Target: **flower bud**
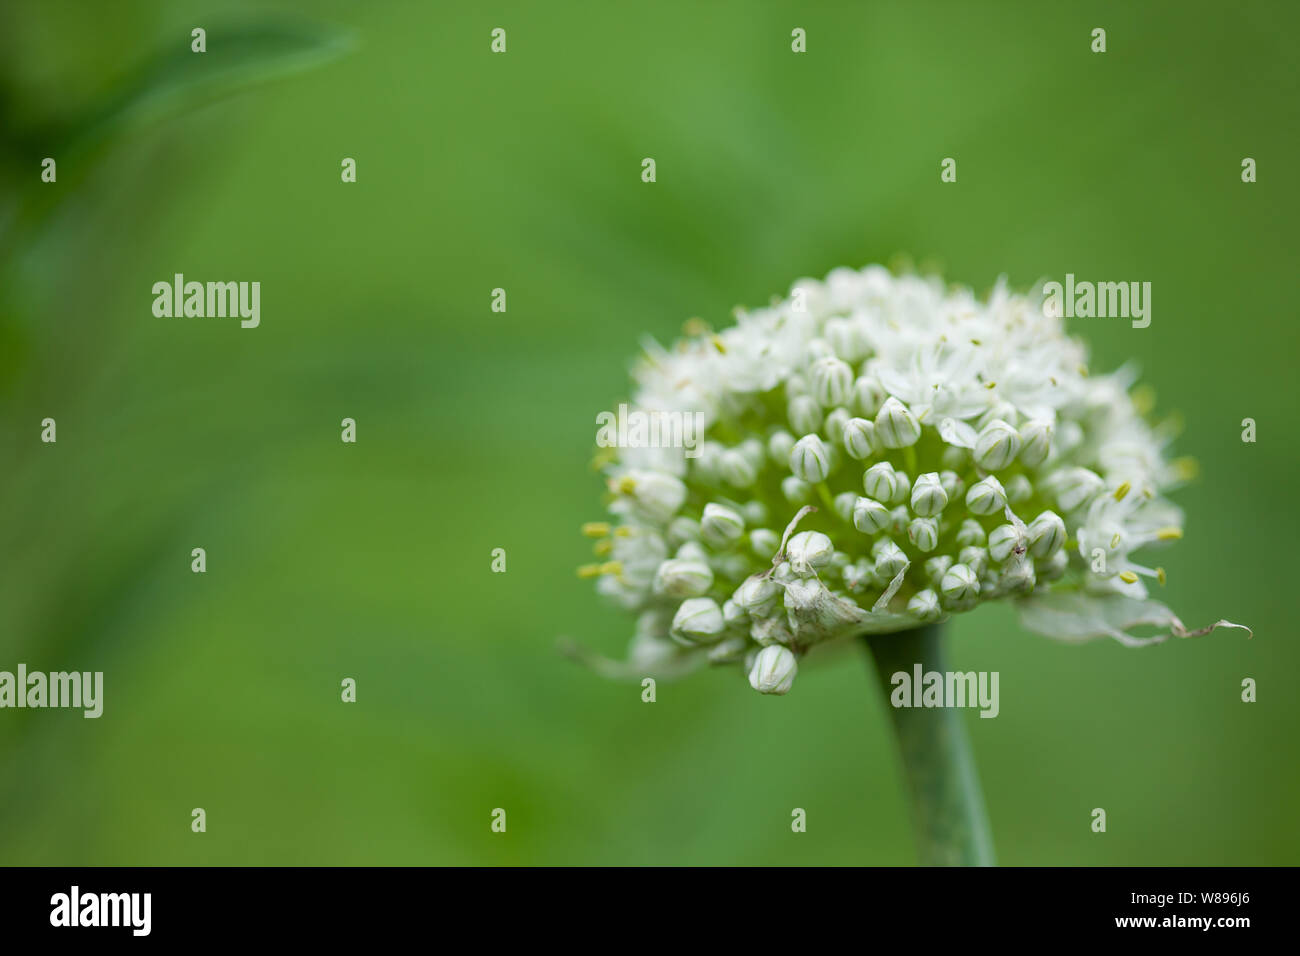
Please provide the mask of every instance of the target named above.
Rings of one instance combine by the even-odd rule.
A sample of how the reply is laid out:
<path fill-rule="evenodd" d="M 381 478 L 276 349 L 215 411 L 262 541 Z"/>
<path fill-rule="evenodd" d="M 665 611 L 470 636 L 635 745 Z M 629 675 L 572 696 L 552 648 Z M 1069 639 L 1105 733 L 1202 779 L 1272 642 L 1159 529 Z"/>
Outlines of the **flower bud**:
<path fill-rule="evenodd" d="M 876 436 L 880 444 L 887 448 L 895 449 L 911 446 L 919 440 L 921 433 L 921 425 L 909 409 L 895 397 L 891 396 L 882 405 L 875 418 Z"/>
<path fill-rule="evenodd" d="M 858 378 L 853 385 L 852 396 L 852 406 L 860 415 L 873 418 L 877 414 L 886 398 L 886 394 L 884 390 L 874 377 L 863 376 Z"/>
<path fill-rule="evenodd" d="M 966 494 L 966 507 L 972 514 L 983 515 L 989 515 L 1002 511 L 1007 502 L 1006 492 L 1000 481 L 995 476 L 989 475 L 972 485 Z"/>
<path fill-rule="evenodd" d="M 713 548 L 726 548 L 736 543 L 744 533 L 745 523 L 741 515 L 732 509 L 716 503 L 705 504 L 700 524 L 701 537 Z"/>
<path fill-rule="evenodd" d="M 1066 538 L 1066 527 L 1064 521 L 1053 511 L 1043 511 L 1029 525 L 1028 530 L 1032 553 L 1035 558 L 1049 558 L 1062 549 Z"/>
<path fill-rule="evenodd" d="M 845 492 L 834 496 L 833 502 L 835 512 L 847 523 L 851 523 L 853 519 L 853 512 L 858 495 L 852 492 Z"/>
<path fill-rule="evenodd" d="M 656 572 L 654 583 L 654 591 L 667 597 L 682 598 L 704 595 L 713 584 L 713 573 L 706 562 L 688 558 L 673 558 L 661 563 Z"/>
<path fill-rule="evenodd" d="M 670 522 L 666 530 L 666 537 L 672 546 L 677 547 L 688 541 L 697 540 L 700 536 L 701 530 L 700 523 L 693 518 L 683 515 L 675 518 Z"/>
<path fill-rule="evenodd" d="M 982 414 L 977 420 L 976 427 L 981 430 L 994 421 L 999 420 L 1013 424 L 1019 417 L 1015 406 L 1004 400 L 999 400 Z"/>
<path fill-rule="evenodd" d="M 954 604 L 962 604 L 974 598 L 979 594 L 980 588 L 976 574 L 964 564 L 954 564 L 945 574 L 942 580 L 940 589 L 943 596 L 946 600 Z"/>
<path fill-rule="evenodd" d="M 844 439 L 844 427 L 851 418 L 851 413 L 843 407 L 836 407 L 826 417 L 823 431 L 834 447 L 836 443 L 842 443 Z"/>
<path fill-rule="evenodd" d="M 767 445 L 767 452 L 772 461 L 783 467 L 789 462 L 790 455 L 795 443 L 795 439 L 788 431 L 778 430 L 769 437 Z"/>
<path fill-rule="evenodd" d="M 1028 500 L 1033 494 L 1033 488 L 1027 477 L 1021 474 L 1017 474 L 1008 479 L 1005 487 L 1008 503 L 1017 504 Z"/>
<path fill-rule="evenodd" d="M 921 551 L 927 553 L 934 550 L 938 543 L 938 523 L 936 519 L 927 517 L 918 517 L 911 521 L 908 527 L 908 538 Z"/>
<path fill-rule="evenodd" d="M 786 547 L 786 555 L 795 573 L 806 573 L 817 567 L 824 566 L 831 561 L 834 549 L 830 538 L 821 532 L 807 531 L 796 534 L 790 538 Z"/>
<path fill-rule="evenodd" d="M 1029 593 L 1034 589 L 1036 581 L 1034 562 L 1028 558 L 1009 561 L 1000 574 L 997 588 L 1003 593 Z"/>
<path fill-rule="evenodd" d="M 974 545 L 962 547 L 958 555 L 958 562 L 967 566 L 978 576 L 983 575 L 990 565 L 989 553 L 985 547 Z"/>
<path fill-rule="evenodd" d="M 970 452 L 965 448 L 952 445 L 945 445 L 940 457 L 941 462 L 946 469 L 959 470 L 964 470 L 970 462 Z M 955 498 L 956 494 L 949 496 Z"/>
<path fill-rule="evenodd" d="M 612 482 L 614 490 L 620 494 L 629 495 L 637 510 L 651 520 L 660 523 L 668 521 L 685 501 L 687 491 L 684 483 L 675 477 L 659 472 L 639 470 L 631 471 Z"/>
<path fill-rule="evenodd" d="M 931 517 L 941 514 L 948 501 L 948 495 L 941 483 L 938 473 L 930 472 L 919 476 L 912 487 L 910 500 L 912 510 L 918 517 Z"/>
<path fill-rule="evenodd" d="M 727 599 L 722 606 L 722 612 L 725 625 L 729 630 L 744 625 L 748 616 L 747 612 L 742 608 L 732 599 Z"/>
<path fill-rule="evenodd" d="M 845 584 L 849 591 L 856 592 L 866 587 L 873 586 L 876 582 L 872 563 L 862 559 L 845 567 L 843 571 L 843 577 Z"/>
<path fill-rule="evenodd" d="M 988 470 L 996 470 L 1007 467 L 1015 458 L 1020 449 L 1021 439 L 1016 429 L 1002 419 L 993 419 L 980 431 L 974 450 L 974 457 L 979 466 Z"/>
<path fill-rule="evenodd" d="M 691 540 L 682 543 L 675 552 L 674 558 L 681 560 L 707 562 L 708 558 L 708 553 L 698 540 Z"/>
<path fill-rule="evenodd" d="M 767 507 L 761 502 L 757 500 L 752 500 L 741 506 L 741 512 L 747 524 L 752 525 L 760 525 L 766 522 L 768 515 Z"/>
<path fill-rule="evenodd" d="M 1000 563 L 1006 561 L 1013 552 L 1023 554 L 1027 546 L 1025 534 L 1016 526 L 1012 524 L 1004 524 L 995 528 L 989 533 L 988 552 L 994 561 Z"/>
<path fill-rule="evenodd" d="M 705 597 L 694 597 L 684 601 L 678 609 L 673 619 L 670 631 L 671 636 L 680 643 L 689 646 L 711 643 L 721 638 L 725 629 L 725 623 L 722 611 L 713 599 Z"/>
<path fill-rule="evenodd" d="M 823 421 L 822 411 L 815 399 L 807 395 L 799 395 L 790 400 L 787 411 L 787 417 L 792 428 L 796 433 L 809 434 L 820 428 Z"/>
<path fill-rule="evenodd" d="M 776 643 L 763 648 L 759 651 L 749 672 L 749 682 L 754 689 L 765 694 L 783 695 L 789 691 L 797 672 L 796 656 L 789 649 Z"/>
<path fill-rule="evenodd" d="M 765 559 L 770 559 L 776 552 L 780 545 L 780 536 L 775 531 L 765 528 L 758 528 L 749 533 L 749 542 L 751 550 L 758 556 Z"/>
<path fill-rule="evenodd" d="M 1049 485 L 1056 495 L 1057 503 L 1063 512 L 1071 512 L 1092 500 L 1104 487 L 1104 480 L 1094 472 L 1082 467 L 1063 468 L 1052 474 L 1048 481 Z"/>
<path fill-rule="evenodd" d="M 941 583 L 943 576 L 954 563 L 953 558 L 949 555 L 937 555 L 926 560 L 924 566 L 926 580 L 937 586 Z"/>
<path fill-rule="evenodd" d="M 852 518 L 854 526 L 860 531 L 867 534 L 874 534 L 882 530 L 890 524 L 890 514 L 888 509 L 882 504 L 872 498 L 864 497 L 858 497 L 855 502 Z"/>
<path fill-rule="evenodd" d="M 862 418 L 851 418 L 844 424 L 843 435 L 843 443 L 846 451 L 851 458 L 860 460 L 869 457 L 873 452 L 875 444 L 874 439 L 874 424 L 869 420 Z"/>
<path fill-rule="evenodd" d="M 956 500 L 964 495 L 967 486 L 956 472 L 950 470 L 946 470 L 939 473 L 939 481 L 949 501 Z"/>
<path fill-rule="evenodd" d="M 1021 442 L 1020 459 L 1027 467 L 1034 467 L 1042 463 L 1050 453 L 1052 434 L 1053 430 L 1051 424 L 1038 420 L 1033 420 L 1022 426 L 1019 431 Z"/>
<path fill-rule="evenodd" d="M 760 617 L 768 615 L 775 606 L 780 593 L 780 587 L 769 578 L 755 575 L 746 579 L 736 590 L 732 599 L 736 605 L 751 616 Z"/>
<path fill-rule="evenodd" d="M 749 640 L 745 637 L 735 637 L 723 640 L 711 647 L 707 654 L 707 658 L 710 663 L 719 664 L 734 663 L 742 659 L 749 646 Z"/>
<path fill-rule="evenodd" d="M 781 489 L 784 496 L 791 504 L 803 505 L 811 499 L 813 487 L 801 479 L 793 476 L 786 476 L 781 483 Z"/>
<path fill-rule="evenodd" d="M 849 365 L 841 359 L 833 357 L 819 358 L 813 365 L 811 371 L 812 395 L 824 408 L 843 405 L 849 398 L 854 379 L 853 372 Z"/>
<path fill-rule="evenodd" d="M 1056 580 L 1063 576 L 1068 568 L 1069 561 L 1068 554 L 1065 549 L 1061 549 L 1045 559 L 1039 559 L 1036 563 L 1036 569 L 1039 579 L 1044 582 L 1048 582 Z"/>
<path fill-rule="evenodd" d="M 883 581 L 888 581 L 908 566 L 909 562 L 904 552 L 892 541 L 884 540 L 872 548 L 875 556 L 874 571 Z"/>
<path fill-rule="evenodd" d="M 869 352 L 870 346 L 859 324 L 849 319 L 836 317 L 827 321 L 823 330 L 824 337 L 833 350 L 836 356 L 849 362 L 857 362 Z"/>
<path fill-rule="evenodd" d="M 956 535 L 956 541 L 959 546 L 982 545 L 986 542 L 986 533 L 980 524 L 973 519 L 964 519 Z"/>
<path fill-rule="evenodd" d="M 816 484 L 825 480 L 830 470 L 830 453 L 822 439 L 813 433 L 798 440 L 792 450 L 790 458 L 790 467 L 795 476 L 811 484 Z"/>
<path fill-rule="evenodd" d="M 737 488 L 747 488 L 753 485 L 757 479 L 757 471 L 747 455 L 739 449 L 728 449 L 721 457 L 719 464 L 720 474 L 724 481 Z"/>
<path fill-rule="evenodd" d="M 940 616 L 942 612 L 938 596 L 934 590 L 927 588 L 916 593 L 907 603 L 907 612 L 923 620 L 931 620 Z"/>
<path fill-rule="evenodd" d="M 869 497 L 883 503 L 890 503 L 902 500 L 903 484 L 893 466 L 887 462 L 878 462 L 866 470 L 863 481 L 865 493 Z"/>

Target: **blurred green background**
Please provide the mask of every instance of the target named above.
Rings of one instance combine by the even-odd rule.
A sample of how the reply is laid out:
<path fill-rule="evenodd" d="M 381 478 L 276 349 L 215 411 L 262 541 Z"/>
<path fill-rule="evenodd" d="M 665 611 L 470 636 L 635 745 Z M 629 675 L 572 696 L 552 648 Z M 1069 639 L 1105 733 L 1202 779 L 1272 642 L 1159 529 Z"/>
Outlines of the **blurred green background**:
<path fill-rule="evenodd" d="M 1046 276 L 1153 282 L 1153 324 L 1073 319 L 1102 370 L 1132 359 L 1186 426 L 1176 451 L 1199 458 L 1203 475 L 1176 498 L 1189 511 L 1188 538 L 1160 556 L 1170 575 L 1163 597 L 1191 627 L 1225 616 L 1255 628 L 1135 651 L 1106 642 L 1071 648 L 1021 631 L 1009 609 L 987 608 L 952 624 L 955 666 L 1001 672 L 999 719 L 967 715 L 1003 864 L 1294 864 L 1300 861 L 1299 647 L 1285 584 L 1294 557 L 1296 156 L 1295 7 L 1281 4 L 563 3 L 10 2 L 0 9 L 0 226 L 0 669 L 105 671 L 105 716 L 86 721 L 78 711 L 0 711 L 0 864 L 644 864 L 913 863 L 911 836 L 881 701 L 857 648 L 809 665 L 788 698 L 759 697 L 730 669 L 660 686 L 657 704 L 642 704 L 638 685 L 605 682 L 556 654 L 560 633 L 621 656 L 632 622 L 573 575 L 590 554 L 578 525 L 601 516 L 601 486 L 589 467 L 597 412 L 617 405 L 640 336 L 670 340 L 689 316 L 724 324 L 735 304 L 760 304 L 798 277 L 905 255 L 982 291 L 1004 272 L 1019 287 Z M 156 82 L 184 86 L 203 65 L 189 50 L 191 28 L 203 26 L 216 64 L 270 18 L 340 31 L 351 50 L 308 69 L 228 92 L 220 85 L 77 146 L 67 135 L 162 53 L 173 57 Z M 179 272 L 195 279 L 261 281 L 262 324 L 153 317 L 151 284 Z M 51 142 L 64 143 L 56 185 L 37 178 Z M 491 28 L 507 29 L 507 55 L 489 53 Z M 940 184 L 939 162 L 957 158 L 958 183 Z M 358 421 L 358 444 L 339 442 L 341 418 Z M 190 573 L 191 548 L 207 548 L 207 574 Z M 339 702 L 341 678 L 357 679 L 358 703 Z M 341 158 L 357 159 L 358 183 L 340 183 Z M 58 444 L 38 441 L 45 416 L 58 420 Z M 1108 810 L 1108 833 L 1090 832 L 1092 807 Z M 1240 702 L 1242 678 L 1258 680 L 1259 702 Z M 494 807 L 508 810 L 508 833 L 489 832 Z M 808 833 L 790 833 L 793 807 L 807 809 Z M 657 159 L 658 183 L 639 181 L 644 156 Z M 1088 49 L 1095 26 L 1109 31 L 1104 56 Z M 206 808 L 208 832 L 190 832 L 191 808 Z M 489 311 L 493 288 L 508 290 L 508 313 Z M 1239 180 L 1245 156 L 1259 161 L 1257 184 Z M 790 52 L 793 27 L 807 30 L 808 53 Z M 1258 419 L 1259 443 L 1241 443 L 1246 416 Z M 495 547 L 507 549 L 508 573 L 489 572 Z"/>

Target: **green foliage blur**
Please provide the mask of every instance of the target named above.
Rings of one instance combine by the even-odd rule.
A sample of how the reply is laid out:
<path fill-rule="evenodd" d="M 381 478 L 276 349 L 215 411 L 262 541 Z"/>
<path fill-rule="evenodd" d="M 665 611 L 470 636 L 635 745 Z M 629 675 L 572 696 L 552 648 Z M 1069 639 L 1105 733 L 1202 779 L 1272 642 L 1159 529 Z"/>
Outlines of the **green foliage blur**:
<path fill-rule="evenodd" d="M 1132 651 L 1107 642 L 1068 647 L 1021 631 L 1008 608 L 986 608 L 951 624 L 953 664 L 1001 673 L 1001 716 L 967 716 L 1003 864 L 1294 864 L 1300 862 L 1296 601 L 1295 386 L 1296 8 L 1284 4 L 906 3 L 419 3 L 10 0 L 0 15 L 0 669 L 105 671 L 105 712 L 0 710 L 0 864 L 912 864 L 915 855 L 882 702 L 857 647 L 809 660 L 788 698 L 761 698 L 731 669 L 660 685 L 657 704 L 642 704 L 638 685 L 605 682 L 556 653 L 559 634 L 620 656 L 632 623 L 573 574 L 590 555 L 578 525 L 601 517 L 601 485 L 589 467 L 597 414 L 626 396 L 628 367 L 644 334 L 668 342 L 690 316 L 723 325 L 736 304 L 758 305 L 798 277 L 903 256 L 981 291 L 1003 273 L 1022 288 L 1047 276 L 1152 281 L 1152 326 L 1079 318 L 1099 371 L 1132 361 L 1186 426 L 1176 449 L 1201 461 L 1201 477 L 1176 497 L 1189 514 L 1187 539 L 1164 553 L 1165 599 L 1190 627 L 1226 617 L 1255 628 Z M 151 285 L 178 272 L 195 279 L 261 281 L 262 323 L 153 317 Z M 207 29 L 208 55 L 188 53 L 193 27 Z M 58 183 L 39 183 L 43 157 L 58 159 Z M 941 158 L 957 159 L 958 183 L 939 182 Z M 39 442 L 42 418 L 57 419 L 58 444 Z M 489 53 L 489 32 L 507 29 L 508 53 Z M 340 183 L 341 158 L 357 159 L 358 183 Z M 358 444 L 339 442 L 342 418 L 356 418 Z M 208 573 L 190 573 L 193 547 L 207 548 Z M 1241 183 L 1242 157 L 1258 160 L 1258 183 Z M 1240 702 L 1242 678 L 1258 680 L 1258 703 Z M 341 678 L 357 679 L 358 702 L 340 702 Z M 790 832 L 792 808 L 807 809 L 808 833 Z M 1108 833 L 1090 832 L 1092 808 L 1107 809 Z M 1095 26 L 1107 28 L 1108 52 L 1089 52 Z M 807 30 L 808 53 L 790 52 L 793 27 Z M 495 287 L 508 290 L 508 313 L 488 309 Z M 508 573 L 489 572 L 495 547 L 507 549 Z M 508 833 L 489 831 L 495 807 L 508 810 Z M 657 183 L 640 182 L 644 156 L 657 159 Z M 1258 420 L 1258 443 L 1241 442 L 1243 418 Z M 190 832 L 193 807 L 207 810 L 207 833 Z"/>

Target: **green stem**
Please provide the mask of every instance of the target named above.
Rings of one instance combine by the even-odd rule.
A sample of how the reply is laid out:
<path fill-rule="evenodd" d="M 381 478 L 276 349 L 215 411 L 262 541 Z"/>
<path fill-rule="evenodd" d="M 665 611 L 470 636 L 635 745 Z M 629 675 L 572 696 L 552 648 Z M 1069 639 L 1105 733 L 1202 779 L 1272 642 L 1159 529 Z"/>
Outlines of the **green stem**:
<path fill-rule="evenodd" d="M 938 866 L 990 866 L 995 864 L 992 838 L 974 760 L 959 708 L 894 707 L 889 700 L 896 687 L 890 681 L 896 672 L 905 672 L 912 682 L 915 665 L 920 664 L 922 673 L 933 671 L 946 674 L 942 624 L 933 624 L 903 632 L 867 636 L 864 640 L 873 657 L 902 758 L 903 771 L 917 838 L 920 864 Z"/>

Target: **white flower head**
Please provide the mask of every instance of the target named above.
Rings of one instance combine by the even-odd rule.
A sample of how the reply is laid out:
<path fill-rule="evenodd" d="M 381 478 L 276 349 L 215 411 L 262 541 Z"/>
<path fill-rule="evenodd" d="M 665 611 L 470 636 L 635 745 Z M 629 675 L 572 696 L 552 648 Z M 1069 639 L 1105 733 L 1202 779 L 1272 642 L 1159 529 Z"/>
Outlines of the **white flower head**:
<path fill-rule="evenodd" d="M 1182 515 L 1163 497 L 1185 474 L 1165 457 L 1167 437 L 1129 396 L 1137 375 L 1129 367 L 1110 375 L 1088 375 L 1086 349 L 1035 296 L 1016 295 L 1000 281 L 986 302 L 934 279 L 897 275 L 872 265 L 862 270 L 836 269 L 823 281 L 799 279 L 791 298 L 738 314 L 735 325 L 715 333 L 698 331 L 668 350 L 651 343 L 635 372 L 634 410 L 699 415 L 705 430 L 689 457 L 685 448 L 602 449 L 614 525 L 593 525 L 598 561 L 579 570 L 609 596 L 638 615 L 636 642 L 626 664 L 601 663 L 607 674 L 645 667 L 672 674 L 698 663 L 744 664 L 752 686 L 766 694 L 789 691 L 802 656 L 823 642 L 916 627 L 997 599 L 1016 600 L 1026 626 L 1067 640 L 1102 635 L 1137 644 L 1128 629 L 1152 623 L 1180 636 L 1194 633 L 1148 596 L 1147 583 L 1165 576 L 1138 554 L 1181 537 Z"/>

